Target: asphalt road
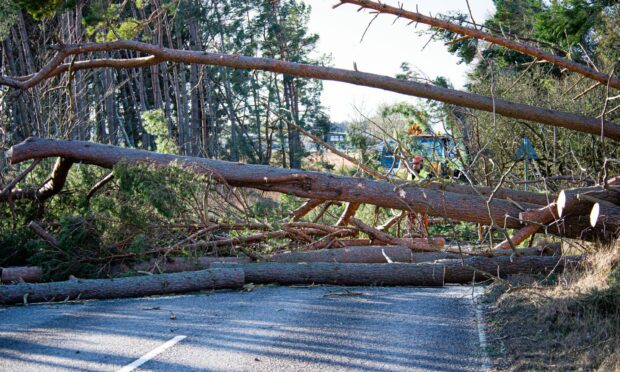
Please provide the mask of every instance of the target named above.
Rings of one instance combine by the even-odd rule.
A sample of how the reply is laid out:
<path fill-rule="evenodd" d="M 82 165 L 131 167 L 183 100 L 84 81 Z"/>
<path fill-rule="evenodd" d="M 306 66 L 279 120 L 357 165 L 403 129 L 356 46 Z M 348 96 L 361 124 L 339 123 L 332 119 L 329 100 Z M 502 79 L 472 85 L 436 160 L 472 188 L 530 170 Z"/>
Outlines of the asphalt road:
<path fill-rule="evenodd" d="M 143 362 L 137 370 L 162 371 L 298 371 L 343 370 L 381 371 L 406 370 L 481 370 L 486 366 L 471 287 L 422 288 L 330 287 L 261 287 L 249 292 L 215 292 L 194 295 L 86 302 L 69 304 L 0 308 L 0 371 L 46 371 L 50 370 L 115 371 L 133 363 L 126 371 Z"/>

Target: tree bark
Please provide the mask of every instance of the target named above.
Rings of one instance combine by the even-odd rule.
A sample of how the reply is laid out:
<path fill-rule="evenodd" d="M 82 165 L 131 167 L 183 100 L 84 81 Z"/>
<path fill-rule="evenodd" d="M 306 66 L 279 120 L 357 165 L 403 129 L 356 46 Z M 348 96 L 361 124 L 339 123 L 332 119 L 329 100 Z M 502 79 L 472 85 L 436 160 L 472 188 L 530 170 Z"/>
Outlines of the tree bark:
<path fill-rule="evenodd" d="M 617 236 L 620 231 L 620 207 L 616 207 L 599 203 L 595 203 L 592 208 L 590 215 L 590 222 L 591 226 L 597 228 L 606 230 Z"/>
<path fill-rule="evenodd" d="M 108 67 L 122 68 L 151 65 L 159 63 L 163 60 L 180 63 L 202 64 L 237 68 L 262 70 L 302 77 L 343 82 L 382 89 L 484 111 L 491 112 L 508 117 L 546 124 L 592 134 L 600 135 L 602 126 L 605 137 L 620 141 L 620 124 L 571 113 L 557 111 L 446 88 L 373 74 L 334 68 L 289 62 L 271 59 L 214 53 L 171 49 L 137 41 L 118 40 L 112 42 L 65 45 L 44 67 L 35 74 L 19 77 L 0 77 L 0 85 L 6 85 L 22 89 L 27 89 L 51 77 L 67 71 L 70 67 L 74 70 Z M 134 50 L 152 55 L 135 60 L 114 60 L 108 59 L 79 61 L 73 64 L 62 64 L 67 56 L 99 51 L 109 51 L 122 49 Z"/>
<path fill-rule="evenodd" d="M 14 267 L 0 268 L 0 277 L 2 283 L 11 283 L 30 282 L 34 282 L 38 281 L 43 274 L 41 267 L 31 266 L 26 266 L 22 267 Z"/>
<path fill-rule="evenodd" d="M 472 257 L 464 260 L 456 259 L 441 260 L 433 263 L 417 263 L 413 264 L 401 263 L 378 264 L 336 263 L 262 263 L 239 264 L 245 273 L 246 283 L 265 284 L 277 283 L 283 285 L 292 285 L 309 284 L 401 286 L 442 286 L 449 283 L 459 284 L 472 282 L 473 279 L 484 280 L 499 274 L 501 278 L 513 274 L 547 274 L 552 271 L 560 273 L 568 262 L 579 262 L 579 257 L 535 257 L 531 256 L 515 257 L 504 256 L 492 258 L 482 257 Z M 230 267 L 226 264 L 217 264 L 221 267 Z"/>
<path fill-rule="evenodd" d="M 513 228 L 521 227 L 518 218 L 520 209 L 510 202 L 498 199 L 491 201 L 488 214 L 486 199 L 474 195 L 460 194 L 414 187 L 399 188 L 386 182 L 307 171 L 284 169 L 258 165 L 232 163 L 224 161 L 159 154 L 142 150 L 123 148 L 79 141 L 71 141 L 30 138 L 19 144 L 12 147 L 7 154 L 12 164 L 39 157 L 61 156 L 81 162 L 110 168 L 120 161 L 147 161 L 162 165 L 177 161 L 181 164 L 198 173 L 214 174 L 232 186 L 247 187 L 270 191 L 275 191 L 308 198 L 373 204 L 388 208 L 412 210 L 432 216 L 437 216 L 487 225 L 491 224 Z M 523 208 L 536 209 L 538 205 L 522 203 Z"/>
<path fill-rule="evenodd" d="M 352 247 L 301 252 L 286 252 L 273 255 L 265 258 L 265 261 L 285 263 L 308 262 L 364 263 L 388 263 L 388 258 L 393 262 L 410 263 L 414 263 L 434 261 L 444 259 L 456 259 L 461 258 L 461 254 L 446 252 L 414 252 L 406 246 L 363 246 L 361 247 Z M 528 256 L 535 256 L 558 255 L 561 251 L 558 246 L 550 245 L 547 246 L 523 249 L 517 250 L 517 255 Z M 497 252 L 496 256 L 503 256 L 513 252 Z M 469 252 L 465 251 L 463 257 L 468 257 Z"/>
<path fill-rule="evenodd" d="M 247 257 L 169 257 L 163 260 L 155 258 L 148 261 L 139 263 L 131 267 L 132 270 L 137 271 L 157 272 L 166 273 L 193 271 L 208 269 L 212 263 L 249 263 L 250 259 Z"/>
<path fill-rule="evenodd" d="M 573 216 L 589 215 L 594 202 L 591 198 L 615 204 L 620 206 L 620 186 L 608 186 L 608 188 L 604 188 L 600 186 L 593 186 L 590 187 L 566 190 L 562 190 L 559 194 L 556 202 L 557 204 L 558 213 L 560 217 Z"/>
<path fill-rule="evenodd" d="M 620 80 L 614 77 L 601 72 L 588 66 L 551 53 L 548 53 L 538 48 L 499 36 L 474 28 L 466 27 L 447 21 L 423 15 L 419 13 L 405 10 L 401 7 L 396 7 L 381 3 L 365 0 L 340 0 L 341 4 L 347 3 L 364 8 L 371 9 L 380 13 L 387 13 L 395 15 L 400 18 L 410 19 L 413 22 L 421 23 L 478 39 L 486 41 L 492 44 L 500 45 L 512 50 L 549 62 L 573 72 L 575 72 L 598 82 L 604 85 L 608 85 L 613 88 L 620 89 Z"/>
<path fill-rule="evenodd" d="M 222 269 L 211 269 L 185 273 L 176 273 L 114 279 L 71 280 L 63 282 L 58 282 L 34 284 L 19 284 L 7 286 L 0 286 L 0 304 L 11 304 L 76 300 L 121 298 L 180 293 L 193 291 L 242 287 L 244 283 L 244 271 L 237 268 L 224 268 Z"/>

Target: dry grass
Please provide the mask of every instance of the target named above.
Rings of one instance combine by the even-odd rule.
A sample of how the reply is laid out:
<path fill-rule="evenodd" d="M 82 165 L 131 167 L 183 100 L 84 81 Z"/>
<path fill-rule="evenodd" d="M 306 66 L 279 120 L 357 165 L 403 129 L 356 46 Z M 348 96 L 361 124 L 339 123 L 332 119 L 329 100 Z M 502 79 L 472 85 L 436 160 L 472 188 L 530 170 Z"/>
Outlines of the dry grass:
<path fill-rule="evenodd" d="M 539 282 L 527 287 L 498 290 L 491 296 L 495 303 L 489 310 L 491 335 L 491 350 L 498 358 L 498 369 L 515 371 L 530 370 L 587 370 L 620 371 L 620 241 L 611 246 L 600 247 L 594 252 L 590 253 L 580 267 L 569 270 L 550 285 Z"/>

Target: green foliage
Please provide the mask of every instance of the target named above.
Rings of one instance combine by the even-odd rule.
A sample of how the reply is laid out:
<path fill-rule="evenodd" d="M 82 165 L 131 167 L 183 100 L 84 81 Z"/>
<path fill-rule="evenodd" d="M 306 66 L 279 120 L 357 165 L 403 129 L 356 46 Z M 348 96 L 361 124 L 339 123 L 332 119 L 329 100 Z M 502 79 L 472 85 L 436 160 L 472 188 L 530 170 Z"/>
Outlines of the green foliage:
<path fill-rule="evenodd" d="M 77 0 L 14 0 L 16 4 L 26 10 L 34 19 L 39 20 L 54 16 L 58 12 L 68 8 L 74 7 L 77 3 Z"/>
<path fill-rule="evenodd" d="M 156 109 L 143 112 L 141 116 L 144 123 L 145 130 L 151 135 L 156 136 L 156 140 L 157 151 L 161 153 L 172 154 L 178 154 L 179 149 L 174 139 L 170 138 L 167 127 L 167 121 L 163 109 Z"/>
<path fill-rule="evenodd" d="M 390 118 L 403 119 L 405 122 L 405 131 L 412 125 L 416 125 L 421 131 L 425 132 L 429 130 L 428 119 L 428 115 L 424 109 L 412 104 L 404 102 L 399 102 L 384 107 L 381 111 L 381 118 L 386 119 Z"/>
<path fill-rule="evenodd" d="M 9 0 L 0 1 L 0 13 L 2 16 L 0 19 L 0 40 L 3 40 L 9 36 L 11 27 L 17 22 L 19 9 L 13 1 Z"/>
<path fill-rule="evenodd" d="M 128 204 L 122 203 L 119 211 L 121 216 L 126 219 L 145 223 L 152 215 L 141 212 L 144 208 L 156 211 L 159 216 L 165 219 L 170 220 L 178 216 L 178 213 L 183 213 L 184 197 L 197 193 L 202 187 L 196 180 L 196 175 L 185 171 L 179 166 L 172 164 L 167 167 L 157 167 L 153 165 L 143 164 L 128 166 L 122 163 L 114 167 L 114 176 L 118 181 L 120 196 L 125 200 L 132 202 Z M 136 208 L 137 204 L 143 208 Z"/>
<path fill-rule="evenodd" d="M 145 23 L 126 15 L 126 2 L 116 3 L 111 3 L 101 0 L 94 0 L 84 10 L 82 22 L 86 27 L 87 35 L 94 37 L 96 41 L 100 42 L 107 41 L 112 41 L 120 39 L 134 39 L 141 35 L 145 27 Z M 142 8 L 145 5 L 140 1 L 135 4 L 138 9 Z"/>

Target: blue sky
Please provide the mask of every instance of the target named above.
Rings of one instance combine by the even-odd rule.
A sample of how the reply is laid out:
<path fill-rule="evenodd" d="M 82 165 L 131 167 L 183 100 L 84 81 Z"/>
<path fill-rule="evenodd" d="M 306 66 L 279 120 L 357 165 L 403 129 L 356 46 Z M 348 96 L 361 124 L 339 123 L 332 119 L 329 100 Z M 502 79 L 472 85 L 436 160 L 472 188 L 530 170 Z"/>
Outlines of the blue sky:
<path fill-rule="evenodd" d="M 367 12 L 357 12 L 357 7 L 350 5 L 343 5 L 335 9 L 331 8 L 338 0 L 303 0 L 313 7 L 309 27 L 310 31 L 319 34 L 320 38 L 318 48 L 320 54 L 331 54 L 333 67 L 352 69 L 354 61 L 360 71 L 369 72 L 392 76 L 398 74 L 402 62 L 408 62 L 431 78 L 441 75 L 448 77 L 456 88 L 461 89 L 464 84 L 468 67 L 457 63 L 457 58 L 447 52 L 442 42 L 431 42 L 424 47 L 430 36 L 419 35 L 418 31 L 429 29 L 426 25 L 407 26 L 407 21 L 400 20 L 393 24 L 394 17 L 389 15 L 381 15 L 373 23 L 360 44 L 360 38 L 373 16 Z M 415 98 L 380 90 L 333 82 L 324 82 L 323 102 L 334 121 L 344 121 L 358 116 L 356 108 L 365 114 L 372 114 L 380 104 L 402 101 L 415 102 Z M 467 12 L 467 2 L 463 0 L 406 0 L 400 1 L 405 9 L 415 10 L 416 6 L 421 13 L 434 15 L 454 11 Z M 492 14 L 494 10 L 492 0 L 469 0 L 476 22 L 481 22 Z M 382 1 L 392 5 L 398 5 L 398 1 Z"/>

